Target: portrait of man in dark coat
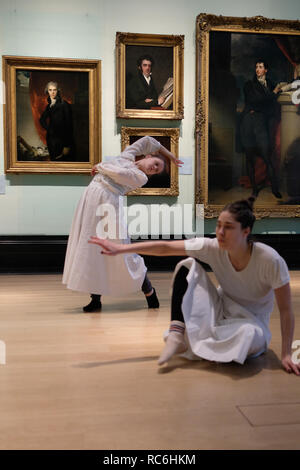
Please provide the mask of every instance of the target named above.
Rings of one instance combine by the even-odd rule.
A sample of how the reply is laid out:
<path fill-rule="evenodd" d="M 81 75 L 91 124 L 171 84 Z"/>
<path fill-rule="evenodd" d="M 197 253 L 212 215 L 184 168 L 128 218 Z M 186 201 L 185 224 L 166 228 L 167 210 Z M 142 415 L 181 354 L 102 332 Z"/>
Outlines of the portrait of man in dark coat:
<path fill-rule="evenodd" d="M 64 170 L 72 167 L 71 163 L 90 162 L 90 102 L 93 98 L 89 89 L 89 72 L 73 70 L 45 70 L 43 63 L 38 70 L 21 69 L 16 71 L 16 103 L 17 161 L 22 162 L 43 162 L 42 168 L 46 167 L 47 162 L 51 162 L 49 168 Z"/>
<path fill-rule="evenodd" d="M 40 118 L 40 124 L 47 132 L 46 137 L 49 154 L 51 160 L 64 161 L 69 161 L 74 159 L 73 121 L 71 107 L 69 103 L 61 98 L 57 82 L 49 82 L 45 88 L 45 94 L 49 97 L 47 98 L 48 104 Z"/>
<path fill-rule="evenodd" d="M 257 156 L 260 156 L 266 164 L 267 174 L 270 181 L 273 195 L 277 198 L 282 197 L 279 191 L 279 183 L 277 174 L 275 164 L 272 158 L 275 142 L 275 127 L 279 111 L 277 99 L 280 90 L 280 86 L 275 87 L 267 77 L 268 67 L 267 63 L 262 59 L 257 59 L 255 67 L 256 72 L 254 77 L 246 83 L 244 88 L 245 102 L 245 106 L 242 114 L 240 131 L 242 144 L 245 152 L 248 175 L 252 186 L 252 193 L 256 198 L 260 189 L 256 183 L 255 176 L 255 161 Z"/>
<path fill-rule="evenodd" d="M 154 61 L 152 56 L 146 54 L 139 57 L 137 61 L 137 68 L 136 75 L 128 78 L 126 82 L 126 107 L 133 109 L 149 109 L 161 106 L 165 101 L 163 97 L 158 97 L 158 93 L 152 76 L 152 69 L 154 66 Z"/>

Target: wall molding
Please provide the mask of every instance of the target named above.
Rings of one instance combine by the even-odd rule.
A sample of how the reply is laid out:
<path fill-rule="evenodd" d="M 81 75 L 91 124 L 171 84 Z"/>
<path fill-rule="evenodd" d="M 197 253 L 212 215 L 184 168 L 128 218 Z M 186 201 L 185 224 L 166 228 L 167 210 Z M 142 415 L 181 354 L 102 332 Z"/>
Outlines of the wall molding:
<path fill-rule="evenodd" d="M 63 236 L 58 235 L 54 236 L 0 236 L 0 273 L 29 273 L 62 273 L 63 269 L 68 236 Z M 254 240 L 263 242 L 277 250 L 286 261 L 290 269 L 300 269 L 300 234 L 269 234 L 265 235 L 255 234 L 253 236 Z M 172 271 L 176 265 L 184 257 L 166 257 L 144 256 L 146 265 L 150 271 Z M 140 239 L 133 241 L 138 242 L 146 241 Z M 211 234 L 206 236 L 213 237 Z"/>

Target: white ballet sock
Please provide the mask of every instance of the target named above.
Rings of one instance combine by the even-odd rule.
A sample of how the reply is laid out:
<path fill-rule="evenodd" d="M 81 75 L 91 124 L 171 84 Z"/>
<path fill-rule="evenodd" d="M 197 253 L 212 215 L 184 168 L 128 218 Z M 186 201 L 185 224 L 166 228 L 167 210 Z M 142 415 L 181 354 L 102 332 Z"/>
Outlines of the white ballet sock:
<path fill-rule="evenodd" d="M 158 365 L 162 365 L 170 360 L 173 355 L 182 353 L 187 350 L 187 346 L 184 339 L 185 325 L 184 323 L 176 320 L 171 321 L 168 338 L 167 336 L 166 340 L 166 344 L 160 356 L 158 361 Z"/>

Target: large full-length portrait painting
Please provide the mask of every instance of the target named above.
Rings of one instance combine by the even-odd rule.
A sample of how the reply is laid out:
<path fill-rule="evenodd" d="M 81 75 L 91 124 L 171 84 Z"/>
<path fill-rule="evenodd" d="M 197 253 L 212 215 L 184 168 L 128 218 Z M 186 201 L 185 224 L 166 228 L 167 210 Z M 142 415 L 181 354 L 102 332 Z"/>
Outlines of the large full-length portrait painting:
<path fill-rule="evenodd" d="M 178 169 L 175 165 L 171 164 L 169 160 L 164 157 L 162 157 L 164 161 L 164 171 L 160 174 L 149 177 L 147 183 L 142 187 L 128 193 L 128 195 L 149 195 L 172 196 L 176 196 L 179 194 L 178 179 Z M 133 144 L 137 140 L 147 135 L 152 137 L 159 141 L 164 147 L 178 157 L 179 133 L 179 129 L 173 128 L 144 128 L 122 127 L 121 133 L 122 151 L 129 145 Z M 137 156 L 136 159 L 143 158 L 143 156 Z"/>
<path fill-rule="evenodd" d="M 124 33 L 118 32 L 116 36 L 117 70 L 116 82 L 117 86 L 117 117 L 126 118 L 183 119 L 183 62 L 184 36 L 152 35 L 146 34 Z"/>
<path fill-rule="evenodd" d="M 54 173 L 67 172 L 89 172 L 93 165 L 101 160 L 100 107 L 100 62 L 91 60 L 55 59 L 3 56 L 3 74 L 6 87 L 6 102 L 4 106 L 5 124 L 5 150 L 6 172 Z"/>
<path fill-rule="evenodd" d="M 197 17 L 197 46 L 196 129 L 196 202 L 204 203 L 206 217 L 215 217 L 226 203 L 252 195 L 256 197 L 256 212 L 258 216 L 291 217 L 300 215 L 300 106 L 300 22 L 267 19 L 262 17 L 244 18 L 226 17 L 202 14 Z"/>

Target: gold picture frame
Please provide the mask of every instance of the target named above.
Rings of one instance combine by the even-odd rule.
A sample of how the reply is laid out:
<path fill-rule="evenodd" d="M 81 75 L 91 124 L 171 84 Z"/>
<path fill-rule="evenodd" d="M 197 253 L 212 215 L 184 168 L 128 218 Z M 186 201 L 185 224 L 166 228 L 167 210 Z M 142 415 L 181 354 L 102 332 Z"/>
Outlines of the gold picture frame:
<path fill-rule="evenodd" d="M 101 62 L 97 60 L 89 60 L 10 56 L 3 56 L 2 60 L 3 70 L 3 80 L 5 84 L 4 123 L 5 173 L 89 173 L 94 165 L 101 161 Z M 51 101 L 49 92 L 51 85 L 57 91 L 55 105 Z"/>
<path fill-rule="evenodd" d="M 300 93 L 290 87 L 295 85 L 295 72 L 300 72 L 300 21 L 278 20 L 265 18 L 261 16 L 246 18 L 217 16 L 202 13 L 196 19 L 196 122 L 195 127 L 196 149 L 195 199 L 197 204 L 204 204 L 205 218 L 215 218 L 226 203 L 249 197 L 252 192 L 258 192 L 255 204 L 255 212 L 258 217 L 300 217 L 300 113 L 294 103 L 292 95 L 297 93 L 299 103 Z M 257 61 L 265 66 L 264 83 L 266 87 L 273 81 L 276 88 L 270 89 L 277 119 L 268 129 L 269 121 L 262 112 L 246 99 L 247 84 L 257 81 L 256 68 Z M 264 124 L 260 128 L 267 129 L 269 138 L 267 152 L 262 148 L 259 139 L 255 137 L 251 155 L 245 139 L 245 115 L 251 111 L 252 117 L 261 114 Z"/>
<path fill-rule="evenodd" d="M 116 114 L 118 118 L 140 118 L 181 120 L 184 115 L 183 94 L 184 36 L 129 33 L 116 32 Z M 143 56 L 150 60 L 151 76 L 151 81 L 148 86 L 142 75 L 139 59 L 143 60 Z M 164 101 L 161 105 L 157 103 L 162 96 Z"/>
<path fill-rule="evenodd" d="M 175 128 L 148 128 L 126 127 L 121 127 L 121 141 L 122 151 L 124 151 L 126 147 L 138 139 L 144 136 L 150 136 L 156 139 L 176 156 L 178 157 L 179 139 L 179 129 Z M 127 195 L 175 196 L 179 196 L 178 173 L 178 168 L 170 162 L 166 160 L 166 169 L 163 175 L 156 175 L 151 177 L 145 186 L 129 192 Z"/>

